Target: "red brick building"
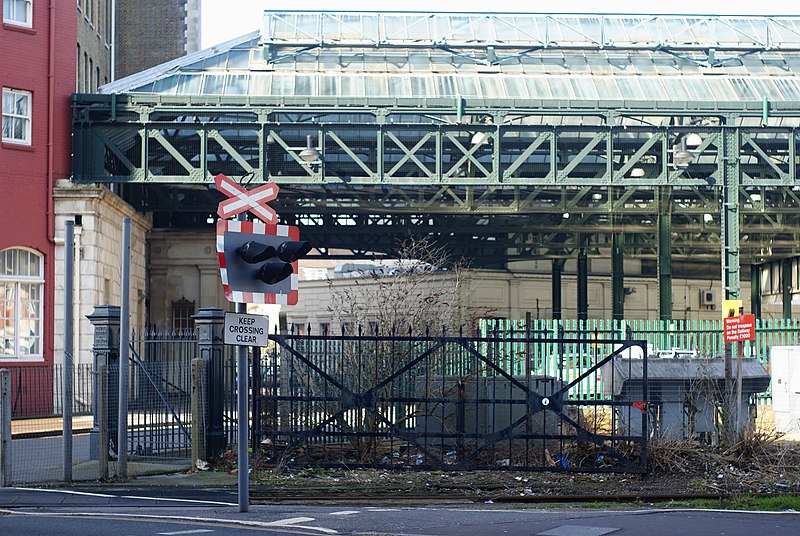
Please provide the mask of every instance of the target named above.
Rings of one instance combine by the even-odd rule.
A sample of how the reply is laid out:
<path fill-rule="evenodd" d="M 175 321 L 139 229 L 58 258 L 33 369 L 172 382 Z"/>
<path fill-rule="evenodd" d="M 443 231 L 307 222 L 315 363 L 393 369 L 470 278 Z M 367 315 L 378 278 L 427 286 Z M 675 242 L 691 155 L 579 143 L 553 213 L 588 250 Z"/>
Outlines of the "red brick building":
<path fill-rule="evenodd" d="M 71 117 L 70 97 L 75 88 L 77 23 L 75 0 L 0 0 L 3 7 L 3 20 L 0 29 L 0 86 L 2 90 L 2 138 L 0 142 L 0 367 L 31 366 L 52 366 L 54 335 L 54 292 L 56 285 L 54 254 L 55 234 L 52 189 L 57 180 L 70 177 Z"/>

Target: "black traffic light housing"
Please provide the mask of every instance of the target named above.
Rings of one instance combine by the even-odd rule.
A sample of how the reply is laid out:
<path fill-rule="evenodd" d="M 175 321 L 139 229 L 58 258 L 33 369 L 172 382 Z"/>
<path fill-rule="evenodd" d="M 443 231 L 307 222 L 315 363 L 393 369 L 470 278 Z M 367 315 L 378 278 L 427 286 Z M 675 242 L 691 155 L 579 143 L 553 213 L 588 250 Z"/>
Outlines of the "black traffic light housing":
<path fill-rule="evenodd" d="M 277 303 L 291 305 L 297 303 L 298 277 L 294 275 L 297 271 L 297 261 L 313 249 L 309 242 L 299 240 L 299 230 L 293 226 L 282 226 L 265 225 L 260 222 L 244 222 L 219 220 L 217 232 L 217 246 L 222 272 L 223 286 L 226 297 L 229 301 L 252 303 Z"/>
<path fill-rule="evenodd" d="M 274 285 L 290 276 L 293 272 L 292 264 L 310 251 L 312 246 L 306 241 L 293 241 L 289 240 L 281 242 L 277 247 L 276 246 L 251 239 L 236 250 L 240 258 L 249 264 L 264 263 L 258 269 L 255 275 L 257 279 L 268 285 Z"/>

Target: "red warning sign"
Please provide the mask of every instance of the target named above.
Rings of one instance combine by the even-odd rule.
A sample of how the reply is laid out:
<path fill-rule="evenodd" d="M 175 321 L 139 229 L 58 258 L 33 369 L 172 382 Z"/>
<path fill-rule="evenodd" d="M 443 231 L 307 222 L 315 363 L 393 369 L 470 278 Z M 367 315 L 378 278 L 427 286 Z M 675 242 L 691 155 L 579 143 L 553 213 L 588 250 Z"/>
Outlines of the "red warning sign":
<path fill-rule="evenodd" d="M 724 343 L 731 343 L 751 340 L 755 340 L 755 315 L 750 314 L 732 317 L 728 317 L 724 319 Z"/>

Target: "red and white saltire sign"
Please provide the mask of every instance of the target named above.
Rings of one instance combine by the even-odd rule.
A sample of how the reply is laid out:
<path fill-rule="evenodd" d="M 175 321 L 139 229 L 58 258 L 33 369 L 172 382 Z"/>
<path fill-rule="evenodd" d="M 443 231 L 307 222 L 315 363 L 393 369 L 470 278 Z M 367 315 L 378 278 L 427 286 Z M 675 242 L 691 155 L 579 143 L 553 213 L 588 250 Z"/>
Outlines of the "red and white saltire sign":
<path fill-rule="evenodd" d="M 269 201 L 273 200 L 278 196 L 279 188 L 274 182 L 270 182 L 249 191 L 224 174 L 218 174 L 214 179 L 217 190 L 230 198 L 219 203 L 218 214 L 220 218 L 226 219 L 248 210 L 268 225 L 277 223 L 277 215 L 274 209 L 265 204 Z"/>
<path fill-rule="evenodd" d="M 249 233 L 257 235 L 268 235 L 287 238 L 293 241 L 298 241 L 300 235 L 298 227 L 285 225 L 269 225 L 259 221 L 245 222 L 230 220 L 218 220 L 216 232 L 218 258 L 225 297 L 230 301 L 239 303 L 296 305 L 298 301 L 299 278 L 298 273 L 298 261 L 292 262 L 293 274 L 283 282 L 276 284 L 282 287 L 280 293 L 268 293 L 235 291 L 230 288 L 225 257 L 224 237 L 226 232 L 241 233 Z"/>
<path fill-rule="evenodd" d="M 744 315 L 724 318 L 724 343 L 733 343 L 755 339 L 755 314 Z"/>

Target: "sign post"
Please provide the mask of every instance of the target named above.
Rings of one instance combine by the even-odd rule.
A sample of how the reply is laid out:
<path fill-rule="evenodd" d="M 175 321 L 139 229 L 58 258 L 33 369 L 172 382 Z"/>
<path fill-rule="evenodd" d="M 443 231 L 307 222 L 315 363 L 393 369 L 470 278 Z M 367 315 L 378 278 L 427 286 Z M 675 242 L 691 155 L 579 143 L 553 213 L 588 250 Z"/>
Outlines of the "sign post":
<path fill-rule="evenodd" d="M 742 368 L 743 350 L 740 343 L 755 339 L 755 315 L 751 314 L 742 315 L 742 300 L 723 300 L 723 341 L 726 346 L 726 359 L 729 353 L 727 349 L 732 348 L 734 343 L 739 343 L 736 359 L 735 393 L 736 399 L 736 418 L 735 427 L 737 438 L 741 431 L 742 399 Z"/>
<path fill-rule="evenodd" d="M 248 347 L 263 347 L 268 345 L 268 316 L 247 314 L 247 303 L 274 303 L 293 306 L 297 301 L 297 260 L 311 249 L 310 244 L 299 241 L 299 230 L 295 227 L 277 224 L 277 213 L 266 203 L 277 198 L 279 188 L 273 181 L 249 190 L 223 174 L 214 177 L 216 189 L 229 198 L 219 203 L 217 214 L 221 218 L 217 223 L 217 250 L 220 263 L 220 272 L 226 299 L 236 303 L 236 313 L 225 313 L 224 344 L 237 345 L 237 402 L 238 424 L 237 443 L 239 512 L 249 511 L 249 460 L 248 443 L 249 427 L 248 396 L 249 390 Z M 249 212 L 261 221 L 248 221 L 244 212 Z"/>

